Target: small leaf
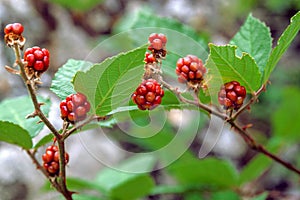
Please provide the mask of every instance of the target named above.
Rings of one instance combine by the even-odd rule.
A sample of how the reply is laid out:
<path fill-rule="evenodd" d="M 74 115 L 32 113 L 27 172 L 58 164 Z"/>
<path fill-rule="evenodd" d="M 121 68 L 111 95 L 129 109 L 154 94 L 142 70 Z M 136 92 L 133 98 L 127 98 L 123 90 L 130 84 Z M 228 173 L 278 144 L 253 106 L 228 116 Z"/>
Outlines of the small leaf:
<path fill-rule="evenodd" d="M 137 156 L 130 159 L 118 167 L 118 170 L 110 168 L 106 168 L 100 172 L 96 179 L 96 183 L 102 188 L 106 190 L 111 199 L 130 200 L 136 199 L 143 196 L 147 195 L 151 191 L 154 186 L 154 183 L 151 177 L 148 173 L 137 173 L 139 172 L 145 172 L 150 171 L 154 168 L 155 160 L 150 157 Z M 133 173 L 136 169 L 136 173 Z M 129 170 L 131 172 L 125 172 Z"/>
<path fill-rule="evenodd" d="M 51 132 L 50 134 L 46 135 L 41 139 L 40 139 L 38 143 L 34 145 L 34 149 L 37 149 L 42 146 L 52 141 L 53 141 L 54 136 Z"/>
<path fill-rule="evenodd" d="M 263 193 L 259 195 L 252 198 L 250 199 L 253 200 L 266 200 L 268 196 L 268 192 L 263 192 Z"/>
<path fill-rule="evenodd" d="M 23 97 L 19 97 L 11 99 L 7 99 L 5 100 L 0 103 L 0 109 L 1 111 L 0 116 L 0 120 L 3 120 L 12 122 L 20 126 L 24 129 L 28 131 L 31 137 L 35 137 L 41 131 L 44 126 L 43 122 L 38 124 L 37 122 L 39 122 L 39 118 L 38 117 L 26 119 L 26 116 L 31 113 L 34 112 L 34 108 L 30 98 L 27 96 L 21 96 Z M 44 114 L 47 116 L 49 112 L 50 108 L 50 100 L 39 97 L 38 99 L 40 103 L 41 102 L 45 103 L 45 105 L 42 105 L 41 108 Z"/>
<path fill-rule="evenodd" d="M 10 122 L 4 121 L 0 121 L 0 140 L 5 142 L 19 146 L 25 149 L 30 149 L 32 146 L 32 141 L 30 136 L 28 132 L 21 127 L 17 125 Z"/>
<path fill-rule="evenodd" d="M 233 165 L 228 162 L 229 161 L 214 159 L 216 158 L 204 158 L 206 159 L 199 160 L 197 159 L 185 160 L 182 162 L 173 163 L 168 170 L 171 174 L 179 180 L 181 184 L 205 184 L 213 186 L 217 186 L 227 188 L 237 185 L 238 177 L 236 170 Z"/>
<path fill-rule="evenodd" d="M 90 70 L 85 73 L 83 72 L 78 72 L 74 79 L 74 86 L 76 90 L 84 93 L 87 97 L 95 113 L 100 116 L 104 116 L 113 110 L 121 106 L 129 100 L 131 96 L 135 89 L 136 88 L 132 86 L 137 86 L 141 82 L 141 78 L 144 71 L 142 66 L 144 66 L 143 61 L 146 49 L 146 46 L 144 46 L 131 51 L 126 53 L 122 53 L 118 55 L 105 60 L 102 63 L 94 65 Z"/>
<path fill-rule="evenodd" d="M 259 68 L 262 75 L 270 54 L 272 47 L 272 40 L 269 28 L 263 23 L 258 19 L 249 14 L 248 18 L 238 32 L 229 43 L 237 46 L 237 54 L 242 57 L 242 52 L 248 53 L 253 57 L 257 64 Z"/>
<path fill-rule="evenodd" d="M 236 46 L 229 45 L 223 46 L 217 46 L 213 44 L 209 44 L 210 50 L 210 54 L 208 59 L 205 65 L 208 69 L 208 74 L 207 72 L 206 78 L 208 82 L 210 94 L 216 94 L 220 89 L 221 84 L 231 81 L 235 80 L 245 87 L 248 93 L 252 93 L 256 91 L 260 87 L 261 83 L 261 74 L 253 58 L 247 53 L 243 53 L 241 58 L 236 56 Z"/>
<path fill-rule="evenodd" d="M 280 37 L 277 43 L 277 45 L 272 51 L 268 61 L 266 67 L 263 79 L 264 84 L 268 80 L 271 73 L 273 71 L 277 64 L 280 59 L 292 42 L 298 33 L 300 29 L 300 11 L 298 11 L 291 19 L 290 25 L 286 28 Z"/>
<path fill-rule="evenodd" d="M 77 71 L 87 71 L 92 65 L 92 63 L 85 61 L 70 59 L 63 66 L 59 68 L 59 69 L 56 73 L 52 81 L 52 83 L 50 89 L 52 91 L 62 100 L 66 98 L 67 96 L 71 94 L 76 93 L 71 82 Z"/>
<path fill-rule="evenodd" d="M 68 0 L 47 0 L 50 1 L 48 2 L 55 3 L 64 7 L 70 9 L 78 11 L 87 11 L 91 9 L 96 6 L 102 2 L 104 1 L 102 0 Z"/>

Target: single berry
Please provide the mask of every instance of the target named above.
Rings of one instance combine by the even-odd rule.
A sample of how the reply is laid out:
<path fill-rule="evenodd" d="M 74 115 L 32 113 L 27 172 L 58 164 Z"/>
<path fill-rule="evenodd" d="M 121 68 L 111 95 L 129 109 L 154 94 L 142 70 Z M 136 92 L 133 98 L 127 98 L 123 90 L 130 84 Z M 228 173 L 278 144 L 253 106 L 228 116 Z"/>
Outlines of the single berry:
<path fill-rule="evenodd" d="M 45 152 L 42 156 L 43 164 L 44 169 L 52 176 L 58 175 L 59 173 L 59 151 L 57 146 L 52 145 L 48 147 L 47 148 Z M 65 163 L 66 165 L 69 161 L 69 157 L 68 153 L 65 153 Z"/>
<path fill-rule="evenodd" d="M 24 29 L 23 25 L 19 23 L 15 23 L 11 24 L 6 25 L 5 29 L 4 27 L 4 33 L 7 34 L 12 33 L 17 35 L 21 35 L 23 33 Z"/>
<path fill-rule="evenodd" d="M 191 82 L 192 83 L 200 83 L 203 79 L 204 74 L 206 73 L 206 69 L 203 64 L 201 59 L 194 55 L 187 55 L 187 56 L 183 58 L 179 58 L 176 65 L 176 73 L 178 76 L 178 81 L 181 83 Z"/>
<path fill-rule="evenodd" d="M 144 62 L 147 63 L 151 63 L 156 62 L 156 58 L 152 55 L 154 54 L 150 54 L 148 51 L 147 53 L 146 51 L 145 56 Z"/>
<path fill-rule="evenodd" d="M 164 96 L 164 91 L 156 80 L 152 79 L 148 79 L 146 80 L 145 80 L 141 83 L 133 94 L 132 97 L 133 102 L 136 104 L 137 104 L 138 108 L 142 110 L 151 110 L 155 108 L 160 104 L 161 104 L 162 97 Z"/>
<path fill-rule="evenodd" d="M 231 81 L 222 85 L 218 94 L 218 100 L 221 106 L 222 104 L 225 110 L 226 109 L 233 109 L 237 110 L 241 107 L 246 96 L 246 90 L 244 86 L 241 86 L 239 82 L 235 81 Z"/>
<path fill-rule="evenodd" d="M 61 117 L 63 120 L 67 120 L 69 122 L 73 124 L 76 122 L 84 120 L 86 118 L 87 114 L 90 110 L 90 104 L 87 100 L 86 96 L 85 95 L 81 93 L 76 93 L 78 94 L 72 94 L 67 97 L 66 98 L 65 100 L 61 101 L 60 105 Z"/>
<path fill-rule="evenodd" d="M 25 50 L 24 57 L 24 61 L 28 62 L 27 67 L 32 69 L 35 71 L 39 72 L 43 72 L 47 70 L 49 66 L 49 58 L 50 54 L 48 50 L 44 48 L 42 49 L 39 47 L 31 47 L 33 48 L 28 48 Z"/>

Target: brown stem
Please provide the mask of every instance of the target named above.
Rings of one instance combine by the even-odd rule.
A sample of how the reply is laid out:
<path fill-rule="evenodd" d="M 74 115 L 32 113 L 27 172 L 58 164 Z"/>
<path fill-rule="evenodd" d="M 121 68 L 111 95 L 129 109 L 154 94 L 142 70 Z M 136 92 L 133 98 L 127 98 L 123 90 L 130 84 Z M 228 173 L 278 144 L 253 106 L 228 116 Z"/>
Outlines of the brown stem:
<path fill-rule="evenodd" d="M 244 140 L 250 148 L 256 151 L 265 155 L 271 159 L 279 163 L 288 169 L 300 175 L 300 170 L 291 164 L 283 160 L 277 156 L 268 151 L 265 147 L 261 145 L 256 143 L 256 142 L 246 131 L 241 128 L 234 122 L 238 115 L 244 111 L 247 107 L 257 100 L 258 97 L 261 92 L 265 90 L 265 85 L 264 85 L 256 92 L 248 103 L 239 110 L 239 112 L 235 113 L 232 117 L 228 117 L 228 116 L 220 112 L 215 110 L 211 107 L 201 103 L 199 100 L 194 98 L 194 101 L 187 99 L 181 95 L 183 94 L 176 89 L 175 89 L 170 85 L 162 80 L 160 80 L 161 84 L 168 89 L 174 93 L 180 101 L 189 104 L 197 106 L 197 107 L 206 111 L 211 114 L 215 115 L 220 118 L 226 121 L 233 127 L 236 131 Z"/>
<path fill-rule="evenodd" d="M 287 162 L 283 160 L 277 156 L 268 151 L 265 147 L 260 144 L 257 144 L 253 138 L 244 130 L 239 127 L 234 121 L 229 121 L 229 122 L 234 129 L 235 129 L 237 133 L 241 135 L 250 148 L 265 155 L 270 158 L 279 163 L 288 169 L 300 175 L 300 170 L 298 169 L 290 163 Z"/>
<path fill-rule="evenodd" d="M 59 133 L 56 129 L 40 109 L 41 104 L 38 102 L 36 94 L 35 86 L 35 82 L 29 79 L 25 71 L 25 65 L 21 58 L 20 48 L 18 44 L 14 42 L 14 48 L 16 59 L 16 63 L 19 65 L 20 69 L 20 74 L 27 88 L 29 94 L 33 103 L 35 110 L 34 112 L 36 116 L 38 116 L 45 124 L 54 135 L 56 137 L 58 144 L 60 155 L 59 160 L 60 166 L 59 164 L 60 171 L 59 176 L 58 178 L 59 182 L 55 181 L 52 180 L 50 176 L 38 162 L 34 156 L 30 151 L 26 151 L 36 165 L 43 173 L 48 179 L 58 192 L 59 192 L 68 200 L 72 200 L 72 193 L 68 191 L 67 186 L 66 188 L 65 157 L 64 159 L 65 152 L 64 141 Z"/>
<path fill-rule="evenodd" d="M 33 162 L 36 166 L 37 169 L 40 170 L 49 181 L 54 188 L 58 191 L 61 191 L 61 189 L 59 185 L 56 181 L 55 179 L 51 179 L 50 175 L 49 174 L 41 165 L 36 158 L 34 152 L 29 151 L 31 150 L 26 150 L 26 152 L 29 156 Z"/>
<path fill-rule="evenodd" d="M 252 104 L 257 101 L 258 98 L 261 93 L 262 92 L 264 91 L 266 86 L 263 84 L 258 90 L 258 91 L 254 93 L 251 99 L 236 112 L 231 118 L 234 120 Z"/>
<path fill-rule="evenodd" d="M 40 104 L 37 99 L 34 83 L 30 80 L 26 74 L 25 70 L 25 66 L 21 58 L 20 49 L 19 45 L 16 42 L 14 45 L 14 49 L 16 56 L 16 62 L 20 67 L 20 74 L 26 86 L 33 103 L 35 110 L 36 115 L 42 120 L 49 129 L 55 136 L 55 137 L 60 138 L 60 134 L 59 133 L 43 113 L 40 108 Z"/>

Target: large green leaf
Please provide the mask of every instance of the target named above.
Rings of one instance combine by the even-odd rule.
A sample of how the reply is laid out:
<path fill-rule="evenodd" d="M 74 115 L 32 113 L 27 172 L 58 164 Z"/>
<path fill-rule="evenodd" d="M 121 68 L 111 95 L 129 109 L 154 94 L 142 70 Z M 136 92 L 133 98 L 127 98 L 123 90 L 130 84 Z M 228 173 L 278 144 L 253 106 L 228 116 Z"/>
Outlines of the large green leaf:
<path fill-rule="evenodd" d="M 11 99 L 7 99 L 1 102 L 0 105 L 0 109 L 1 111 L 0 116 L 0 120 L 3 120 L 12 122 L 20 126 L 24 129 L 28 131 L 31 137 L 35 137 L 41 131 L 45 124 L 41 123 L 37 123 L 39 122 L 39 118 L 38 117 L 26 119 L 26 116 L 34 112 L 34 108 L 30 98 L 27 96 L 21 96 L 23 97 L 19 97 Z M 39 97 L 38 99 L 40 103 L 41 102 L 45 103 L 45 105 L 41 106 L 43 113 L 47 116 L 49 112 L 50 106 L 50 100 Z"/>
<path fill-rule="evenodd" d="M 179 161 L 175 163 L 168 168 L 168 171 L 175 177 L 183 184 L 204 184 L 217 187 L 228 188 L 233 187 L 237 185 L 238 177 L 236 170 L 232 164 L 227 161 L 214 158 L 206 158 L 201 160 L 197 159 L 185 160 L 182 162 Z"/>
<path fill-rule="evenodd" d="M 121 106 L 129 100 L 136 86 L 141 82 L 141 78 L 144 71 L 142 66 L 144 66 L 143 61 L 146 49 L 146 46 L 144 46 L 133 50 L 126 53 L 122 53 L 116 56 L 107 59 L 99 64 L 95 64 L 89 71 L 85 72 L 78 72 L 74 79 L 74 84 L 76 91 L 79 91 L 87 95 L 87 97 L 90 102 L 95 113 L 101 116 L 105 115 L 117 108 Z"/>
<path fill-rule="evenodd" d="M 95 180 L 99 187 L 103 188 L 111 199 L 128 200 L 133 200 L 146 195 L 151 191 L 154 186 L 154 182 L 149 174 L 145 172 L 150 171 L 153 169 L 156 160 L 151 157 L 138 156 L 131 158 L 119 166 L 118 165 L 118 170 L 110 168 L 105 168 L 107 169 L 102 170 Z M 131 173 L 125 171 L 135 171 L 135 168 L 139 172 L 144 171 L 145 173 Z"/>
<path fill-rule="evenodd" d="M 242 57 L 238 57 L 236 54 L 236 46 L 229 45 L 223 46 L 217 46 L 213 44 L 209 44 L 210 50 L 210 54 L 208 59 L 205 65 L 208 69 L 208 72 L 206 78 L 208 82 L 210 94 L 216 94 L 220 89 L 221 84 L 234 80 L 239 81 L 241 85 L 245 86 L 248 93 L 251 93 L 255 91 L 260 88 L 261 82 L 261 74 L 253 58 L 247 53 L 243 53 Z"/>
<path fill-rule="evenodd" d="M 30 149 L 32 146 L 32 141 L 30 136 L 28 132 L 21 127 L 17 125 L 10 122 L 4 121 L 0 121 L 0 141 L 3 141 L 12 144 L 16 145 L 25 149 Z"/>
<path fill-rule="evenodd" d="M 292 88 L 286 88 L 282 93 L 282 101 L 278 104 L 278 108 L 273 114 L 271 120 L 272 118 L 272 125 L 274 129 L 274 132 L 273 130 L 275 136 L 280 138 L 285 141 L 292 142 L 296 142 L 300 140 L 300 124 L 296 122 L 300 121 L 300 109 L 298 105 L 299 104 L 300 94 L 300 89 L 298 88 L 294 88 L 290 87 Z"/>
<path fill-rule="evenodd" d="M 268 61 L 267 64 L 264 75 L 263 79 L 263 83 L 264 82 L 268 81 L 270 75 L 273 70 L 284 53 L 290 45 L 298 33 L 300 28 L 300 11 L 298 11 L 291 19 L 290 25 L 286 28 L 280 37 L 277 43 L 277 45 L 272 51 Z"/>
<path fill-rule="evenodd" d="M 258 19 L 254 17 L 250 14 L 245 22 L 238 32 L 229 43 L 238 46 L 237 50 L 237 54 L 242 57 L 242 52 L 244 52 L 248 53 L 253 57 L 257 64 L 259 68 L 261 73 L 263 74 L 264 70 L 265 67 L 269 57 L 272 47 L 272 40 L 270 32 L 270 29 L 263 23 Z"/>
<path fill-rule="evenodd" d="M 59 68 L 59 69 L 56 73 L 52 81 L 51 87 L 50 90 L 52 90 L 60 99 L 64 99 L 70 94 L 76 93 L 71 82 L 77 71 L 87 71 L 92 65 L 92 63 L 86 61 L 70 59 L 63 66 Z"/>

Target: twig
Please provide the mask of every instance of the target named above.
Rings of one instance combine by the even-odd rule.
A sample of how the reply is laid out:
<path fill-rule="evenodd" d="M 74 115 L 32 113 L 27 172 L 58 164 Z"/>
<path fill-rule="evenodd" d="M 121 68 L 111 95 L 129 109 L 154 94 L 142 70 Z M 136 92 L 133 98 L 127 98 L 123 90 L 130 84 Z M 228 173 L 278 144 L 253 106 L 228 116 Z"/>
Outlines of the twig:
<path fill-rule="evenodd" d="M 20 69 L 20 74 L 26 86 L 33 103 L 35 110 L 36 115 L 42 120 L 49 129 L 55 136 L 55 137 L 60 138 L 60 134 L 59 133 L 47 118 L 43 113 L 40 108 L 40 103 L 38 102 L 35 90 L 35 87 L 32 82 L 27 76 L 25 70 L 25 66 L 21 58 L 20 49 L 19 45 L 16 43 L 14 44 L 14 48 L 16 59 L 16 63 L 19 65 Z"/>
<path fill-rule="evenodd" d="M 256 101 L 257 101 L 258 98 L 261 93 L 262 92 L 264 91 L 266 86 L 263 84 L 258 90 L 258 91 L 254 93 L 251 99 L 244 105 L 231 117 L 232 119 L 233 120 L 234 120 L 252 104 Z"/>
<path fill-rule="evenodd" d="M 56 137 L 59 149 L 60 156 L 59 159 L 59 176 L 58 178 L 59 182 L 53 181 L 52 182 L 51 177 L 38 162 L 34 156 L 30 151 L 26 151 L 36 165 L 44 174 L 48 179 L 50 182 L 56 189 L 59 192 L 68 200 L 72 200 L 72 192 L 68 191 L 66 184 L 65 159 L 65 153 L 64 140 L 56 129 L 40 109 L 41 104 L 38 102 L 35 89 L 35 82 L 28 78 L 27 73 L 26 75 L 25 69 L 26 63 L 25 65 L 21 58 L 20 48 L 17 42 L 14 43 L 14 48 L 16 59 L 16 63 L 19 65 L 20 69 L 20 74 L 27 88 L 28 92 L 30 96 L 35 109 L 34 114 L 40 118 L 54 135 Z"/>
<path fill-rule="evenodd" d="M 181 102 L 193 105 L 199 107 L 199 108 L 204 110 L 211 114 L 215 115 L 220 118 L 226 121 L 233 127 L 236 131 L 244 140 L 250 148 L 256 151 L 265 155 L 271 159 L 279 163 L 288 169 L 300 175 L 300 170 L 291 164 L 283 160 L 270 152 L 261 145 L 256 143 L 256 142 L 246 131 L 241 128 L 234 122 L 238 115 L 244 111 L 247 107 L 257 100 L 258 97 L 261 92 L 265 90 L 265 85 L 262 86 L 253 96 L 248 103 L 244 106 L 236 113 L 231 117 L 224 114 L 218 111 L 212 109 L 212 107 L 206 105 L 201 103 L 198 99 L 194 99 L 194 101 L 184 98 L 181 93 L 177 90 L 179 89 L 175 89 L 170 85 L 162 80 L 160 80 L 161 84 L 166 88 L 173 92 Z"/>

